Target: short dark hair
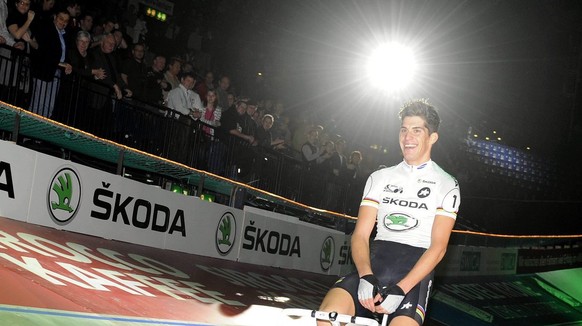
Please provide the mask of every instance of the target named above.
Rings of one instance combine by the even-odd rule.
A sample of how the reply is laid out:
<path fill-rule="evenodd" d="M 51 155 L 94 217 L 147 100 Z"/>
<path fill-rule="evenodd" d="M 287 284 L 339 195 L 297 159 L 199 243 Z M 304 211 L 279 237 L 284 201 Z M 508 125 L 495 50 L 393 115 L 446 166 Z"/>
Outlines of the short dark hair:
<path fill-rule="evenodd" d="M 87 17 L 89 17 L 94 18 L 94 14 L 93 14 L 89 12 L 85 12 L 83 13 L 79 16 L 79 20 L 83 20 Z"/>
<path fill-rule="evenodd" d="M 196 78 L 194 74 L 195 73 L 193 73 L 189 71 L 185 72 L 184 72 L 180 74 L 180 79 L 184 79 L 190 77 L 195 80 L 196 80 Z"/>
<path fill-rule="evenodd" d="M 440 118 L 438 113 L 435 107 L 428 103 L 427 99 L 418 99 L 405 103 L 399 112 L 399 116 L 402 121 L 406 117 L 420 116 L 425 121 L 425 125 L 429 131 L 429 135 L 430 134 L 437 132 L 440 124 Z"/>

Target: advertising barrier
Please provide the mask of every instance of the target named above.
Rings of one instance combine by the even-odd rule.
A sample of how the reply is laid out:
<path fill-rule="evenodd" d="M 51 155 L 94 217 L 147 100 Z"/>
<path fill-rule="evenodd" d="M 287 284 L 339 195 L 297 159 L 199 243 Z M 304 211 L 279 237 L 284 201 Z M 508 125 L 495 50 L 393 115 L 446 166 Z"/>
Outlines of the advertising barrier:
<path fill-rule="evenodd" d="M 242 210 L 204 201 L 196 197 L 179 194 L 41 153 L 0 140 L 1 166 L 0 193 L 1 215 L 10 218 L 48 227 L 146 246 L 260 265 L 287 268 L 336 276 L 353 268 L 350 256 L 349 238 L 341 232 L 300 221 L 294 217 L 249 207 Z"/>
<path fill-rule="evenodd" d="M 267 212 L 251 207 L 245 207 L 245 218 L 241 236 L 241 243 L 239 255 L 239 261 L 248 263 L 308 271 L 319 273 L 338 275 L 340 271 L 338 261 L 340 246 L 344 241 L 345 235 L 341 232 L 300 221 L 296 218 L 271 212 Z"/>
<path fill-rule="evenodd" d="M 36 159 L 36 152 L 21 150 L 21 147 L 12 142 L 0 141 L 0 216 L 4 216 L 23 221 L 25 222 L 31 197 L 30 196 L 35 169 Z"/>

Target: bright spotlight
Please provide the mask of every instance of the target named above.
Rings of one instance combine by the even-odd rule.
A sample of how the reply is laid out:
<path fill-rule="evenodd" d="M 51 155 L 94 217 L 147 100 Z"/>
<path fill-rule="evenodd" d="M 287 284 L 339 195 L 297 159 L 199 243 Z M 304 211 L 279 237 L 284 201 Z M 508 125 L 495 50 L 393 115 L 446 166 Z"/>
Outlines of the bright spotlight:
<path fill-rule="evenodd" d="M 373 85 L 383 89 L 388 92 L 392 92 L 400 90 L 404 88 L 412 81 L 416 68 L 416 63 L 412 50 L 400 44 L 395 43 L 391 43 L 380 47 L 374 51 L 367 64 L 367 73 L 370 80 Z"/>

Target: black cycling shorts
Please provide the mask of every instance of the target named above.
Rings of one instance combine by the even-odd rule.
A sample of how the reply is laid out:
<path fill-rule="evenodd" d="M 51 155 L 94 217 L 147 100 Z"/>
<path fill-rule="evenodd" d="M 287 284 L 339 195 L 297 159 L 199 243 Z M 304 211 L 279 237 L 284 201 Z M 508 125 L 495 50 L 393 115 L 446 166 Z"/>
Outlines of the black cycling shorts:
<path fill-rule="evenodd" d="M 383 286 L 390 286 L 397 283 L 404 278 L 413 267 L 426 249 L 388 241 L 383 241 L 378 240 L 372 242 L 370 249 L 372 269 L 375 276 Z M 394 313 L 389 316 L 390 320 L 397 316 L 407 316 L 416 320 L 420 326 L 423 324 L 429 296 L 432 287 L 434 275 L 434 270 L 418 284 L 407 293 L 400 306 Z M 381 315 L 375 314 L 363 307 L 359 302 L 357 293 L 359 284 L 359 276 L 357 270 L 341 278 L 332 286 L 342 288 L 349 292 L 353 299 L 356 310 L 356 316 L 363 317 L 381 319 Z"/>

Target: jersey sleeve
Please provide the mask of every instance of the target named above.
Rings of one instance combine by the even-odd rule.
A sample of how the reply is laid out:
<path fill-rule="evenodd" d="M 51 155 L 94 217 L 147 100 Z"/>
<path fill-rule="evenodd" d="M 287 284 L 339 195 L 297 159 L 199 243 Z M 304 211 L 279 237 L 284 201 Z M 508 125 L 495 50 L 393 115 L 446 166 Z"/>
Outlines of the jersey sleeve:
<path fill-rule="evenodd" d="M 447 183 L 447 185 L 443 190 L 443 195 L 442 200 L 436 211 L 436 215 L 441 215 L 450 217 L 456 219 L 461 200 L 460 193 L 459 185 L 456 179 L 453 178 L 450 183 Z"/>
<path fill-rule="evenodd" d="M 359 206 L 369 206 L 377 209 L 379 207 L 380 199 L 380 195 L 377 190 L 377 183 L 379 182 L 375 182 L 375 172 L 368 177 L 364 190 L 362 200 Z"/>

